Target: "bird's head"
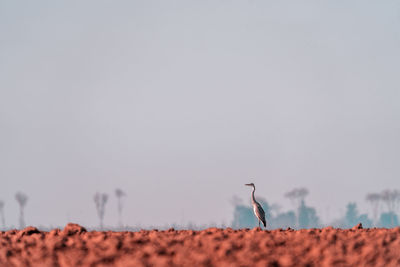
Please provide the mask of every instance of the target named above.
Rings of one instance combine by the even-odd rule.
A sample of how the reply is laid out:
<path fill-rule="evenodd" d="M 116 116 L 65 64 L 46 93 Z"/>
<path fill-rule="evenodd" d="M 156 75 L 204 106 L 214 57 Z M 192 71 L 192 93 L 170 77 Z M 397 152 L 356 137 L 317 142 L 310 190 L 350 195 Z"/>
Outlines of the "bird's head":
<path fill-rule="evenodd" d="M 250 186 L 255 187 L 254 183 L 248 183 L 250 184 L 245 184 L 246 186 Z"/>

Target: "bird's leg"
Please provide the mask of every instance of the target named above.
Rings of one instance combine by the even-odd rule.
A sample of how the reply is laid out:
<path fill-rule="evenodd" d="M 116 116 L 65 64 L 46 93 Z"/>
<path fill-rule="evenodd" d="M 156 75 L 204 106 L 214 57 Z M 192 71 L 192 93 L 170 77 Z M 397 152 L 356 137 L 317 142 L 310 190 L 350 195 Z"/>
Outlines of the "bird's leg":
<path fill-rule="evenodd" d="M 259 226 L 260 229 L 260 220 L 258 220 Z"/>

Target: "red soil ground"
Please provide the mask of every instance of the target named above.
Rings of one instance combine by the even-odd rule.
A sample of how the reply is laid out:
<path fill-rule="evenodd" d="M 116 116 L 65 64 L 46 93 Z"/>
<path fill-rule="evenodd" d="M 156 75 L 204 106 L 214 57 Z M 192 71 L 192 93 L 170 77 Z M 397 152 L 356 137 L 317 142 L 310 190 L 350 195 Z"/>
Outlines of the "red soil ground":
<path fill-rule="evenodd" d="M 69 224 L 62 230 L 56 229 L 49 232 L 42 232 L 31 226 L 21 231 L 13 230 L 0 233 L 0 266 L 400 266 L 400 227 L 392 229 L 364 229 L 360 226 L 345 230 L 329 228 L 305 230 L 282 230 L 264 231 L 258 228 L 237 230 L 212 228 L 201 231 L 194 231 L 188 230 L 176 231 L 172 229 L 165 231 L 115 232 L 88 232 L 81 226 L 74 224 Z"/>

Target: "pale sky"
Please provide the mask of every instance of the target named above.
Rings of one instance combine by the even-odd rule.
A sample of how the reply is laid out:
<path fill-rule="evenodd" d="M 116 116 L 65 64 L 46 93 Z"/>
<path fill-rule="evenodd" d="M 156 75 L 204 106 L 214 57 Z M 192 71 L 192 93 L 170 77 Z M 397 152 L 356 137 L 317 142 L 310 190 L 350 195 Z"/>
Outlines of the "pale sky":
<path fill-rule="evenodd" d="M 357 202 L 361 212 L 368 212 L 368 207 L 364 200 L 366 193 L 400 187 L 400 1 L 267 1 L 263 0 L 157 1 L 28 1 L 6 0 L 0 2 L 0 180 L 0 199 L 5 200 L 6 224 L 18 226 L 18 212 L 14 194 L 23 190 L 29 197 L 26 212 L 26 222 L 31 225 L 62 226 L 70 220 L 90 227 L 98 224 L 93 197 L 96 191 L 110 193 L 105 216 L 105 225 L 116 225 L 117 219 L 115 188 L 120 186 L 127 194 L 124 216 L 125 225 L 143 225 L 231 223 L 233 213 L 231 198 L 236 195 L 248 204 L 251 190 L 244 183 L 255 182 L 257 194 L 272 203 L 280 203 L 285 211 L 292 206 L 282 195 L 296 186 L 306 187 L 311 191 L 306 203 L 316 208 L 323 220 L 332 220 L 342 215 L 349 200 Z"/>

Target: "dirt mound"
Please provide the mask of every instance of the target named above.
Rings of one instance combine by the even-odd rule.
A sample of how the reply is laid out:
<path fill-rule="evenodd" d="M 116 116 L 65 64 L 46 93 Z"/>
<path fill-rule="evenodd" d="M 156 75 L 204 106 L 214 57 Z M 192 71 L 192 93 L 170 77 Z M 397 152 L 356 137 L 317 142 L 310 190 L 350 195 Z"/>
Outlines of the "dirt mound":
<path fill-rule="evenodd" d="M 77 224 L 72 223 L 68 223 L 64 228 L 61 234 L 69 236 L 71 235 L 85 233 L 83 232 L 87 232 L 87 230 L 83 227 Z"/>
<path fill-rule="evenodd" d="M 40 232 L 36 227 L 28 226 L 30 227 L 27 227 L 18 233 L 21 236 L 26 235 L 30 236 L 29 235 L 41 233 Z"/>
<path fill-rule="evenodd" d="M 321 229 L 299 230 L 288 229 L 284 230 L 265 231 L 258 228 L 240 230 L 211 228 L 200 231 L 170 229 L 166 231 L 112 232 L 85 231 L 87 229 L 75 224 L 68 224 L 62 231 L 55 229 L 49 232 L 41 232 L 32 226 L 20 231 L 14 230 L 0 233 L 0 266 L 400 266 L 400 228 L 388 229 L 363 229 L 361 224 L 347 230 L 335 229 L 331 227 Z"/>

